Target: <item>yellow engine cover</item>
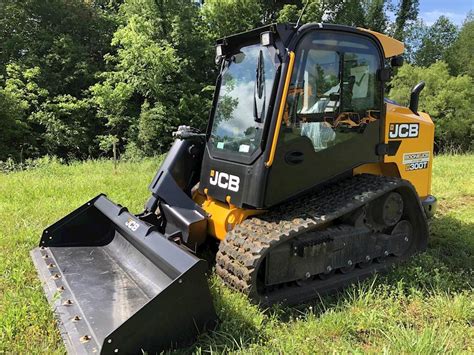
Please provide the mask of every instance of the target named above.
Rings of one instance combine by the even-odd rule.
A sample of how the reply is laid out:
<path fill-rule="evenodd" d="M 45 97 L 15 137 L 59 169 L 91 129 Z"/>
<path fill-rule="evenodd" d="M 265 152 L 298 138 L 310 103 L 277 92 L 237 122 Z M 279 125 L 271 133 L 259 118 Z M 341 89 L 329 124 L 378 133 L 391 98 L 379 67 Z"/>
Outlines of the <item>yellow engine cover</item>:
<path fill-rule="evenodd" d="M 387 103 L 386 110 L 386 117 L 384 131 L 384 144 L 400 143 L 398 149 L 394 155 L 385 154 L 383 163 L 377 164 L 369 164 L 363 165 L 354 169 L 354 174 L 369 173 L 380 175 L 397 176 L 410 181 L 414 186 L 418 194 L 422 199 L 430 195 L 433 157 L 434 125 L 429 115 L 420 111 L 418 115 L 414 114 L 409 108 Z"/>

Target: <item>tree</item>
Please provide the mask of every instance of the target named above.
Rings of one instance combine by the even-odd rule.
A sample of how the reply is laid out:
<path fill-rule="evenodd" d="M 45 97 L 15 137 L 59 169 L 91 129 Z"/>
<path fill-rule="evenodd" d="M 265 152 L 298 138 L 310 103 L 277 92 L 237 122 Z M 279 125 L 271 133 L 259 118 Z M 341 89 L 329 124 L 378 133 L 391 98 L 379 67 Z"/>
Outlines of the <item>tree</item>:
<path fill-rule="evenodd" d="M 438 60 L 445 59 L 457 37 L 457 28 L 446 16 L 440 16 L 434 24 L 428 28 L 427 32 L 424 35 L 421 40 L 421 45 L 415 56 L 415 64 L 421 66 L 427 67 L 434 63 Z"/>
<path fill-rule="evenodd" d="M 206 0 L 201 11 L 207 34 L 213 40 L 229 35 L 252 29 L 263 24 L 262 8 L 261 1 L 257 0 Z"/>
<path fill-rule="evenodd" d="M 40 68 L 36 67 L 32 68 L 25 68 L 17 64 L 10 64 L 5 67 L 6 73 L 3 86 L 0 86 L 0 94 L 2 101 L 0 108 L 2 111 L 2 121 L 4 129 L 0 130 L 1 135 L 0 140 L 9 147 L 4 149 L 0 152 L 0 160 L 10 157 L 15 158 L 32 156 L 36 157 L 47 153 L 41 146 L 41 132 L 42 128 L 30 120 L 31 113 L 39 110 L 41 104 L 48 95 L 48 91 L 38 85 L 38 79 L 41 73 Z"/>
<path fill-rule="evenodd" d="M 414 64 L 416 61 L 416 57 L 417 53 L 422 47 L 422 40 L 426 37 L 430 27 L 426 25 L 420 18 L 406 26 L 405 31 L 405 37 L 404 41 L 405 47 L 404 57 L 408 63 Z"/>
<path fill-rule="evenodd" d="M 262 23 L 271 23 L 277 21 L 280 15 L 281 10 L 286 6 L 292 6 L 298 9 L 302 8 L 302 7 L 306 1 L 304 0 L 260 0 L 260 6 L 262 10 Z M 297 20 L 293 21 L 294 22 Z"/>
<path fill-rule="evenodd" d="M 400 41 L 404 41 L 406 35 L 406 31 L 409 24 L 417 19 L 419 8 L 419 0 L 400 0 L 396 9 L 396 13 L 395 22 L 393 30 L 393 36 Z"/>
<path fill-rule="evenodd" d="M 285 22 L 296 23 L 302 13 L 301 22 L 302 23 L 321 22 L 325 11 L 324 3 L 320 0 L 309 0 L 303 13 L 302 12 L 303 8 L 295 4 L 285 4 L 279 13 L 278 18 L 278 22 Z"/>
<path fill-rule="evenodd" d="M 473 42 L 474 34 L 474 12 L 471 11 L 467 17 L 454 43 L 448 51 L 446 51 L 445 56 L 451 71 L 455 75 L 466 74 L 474 78 L 474 40 Z"/>
<path fill-rule="evenodd" d="M 388 26 L 388 19 L 386 13 L 387 8 L 387 4 L 386 0 L 367 0 L 362 3 L 365 14 L 365 22 L 366 26 L 370 29 L 381 33 L 385 32 Z"/>
<path fill-rule="evenodd" d="M 45 153 L 63 157 L 84 159 L 97 156 L 98 151 L 98 147 L 94 142 L 96 135 L 100 135 L 103 130 L 103 123 L 95 117 L 94 108 L 89 99 L 79 99 L 70 95 L 58 95 L 48 99 L 42 103 L 38 110 L 34 112 L 30 115 L 29 120 L 41 126 L 42 130 L 40 137 L 42 142 L 41 146 Z"/>
<path fill-rule="evenodd" d="M 277 22 L 283 22 L 296 23 L 301 15 L 302 14 L 301 23 L 322 22 L 322 17 L 324 13 L 324 8 L 323 3 L 319 0 L 308 0 L 304 13 L 302 12 L 303 8 L 295 4 L 287 4 L 283 6 L 278 15 Z"/>
<path fill-rule="evenodd" d="M 18 104 L 9 92 L 8 92 L 3 89 L 0 92 L 0 161 L 10 158 L 17 160 L 21 159 L 22 151 L 29 142 L 24 141 L 24 137 L 30 137 L 29 133 L 29 128 L 27 124 L 22 118 L 22 111 Z"/>
<path fill-rule="evenodd" d="M 329 22 L 346 25 L 360 27 L 366 27 L 366 20 L 363 5 L 360 0 L 347 0 L 343 1 L 337 0 L 326 0 L 324 6 L 325 4 L 325 10 L 324 14 L 328 21 Z"/>
<path fill-rule="evenodd" d="M 453 148 L 464 150 L 474 150 L 474 117 L 472 113 L 474 109 L 474 94 L 473 79 L 467 75 L 451 76 L 448 70 L 448 66 L 444 61 L 439 61 L 426 68 L 418 67 L 408 64 L 400 68 L 397 74 L 392 80 L 392 87 L 389 97 L 407 106 L 412 87 L 423 79 L 427 84 L 420 96 L 420 110 L 429 113 L 436 124 L 436 144 L 440 150 L 446 150 Z"/>
<path fill-rule="evenodd" d="M 150 155 L 166 151 L 172 140 L 172 132 L 180 123 L 204 129 L 211 96 L 209 92 L 203 90 L 213 79 L 213 49 L 207 37 L 202 31 L 204 27 L 199 25 L 199 9 L 192 2 L 185 0 L 166 1 L 142 0 L 128 0 L 120 8 L 122 26 L 118 28 L 113 37 L 112 43 L 117 52 L 106 57 L 111 69 L 102 74 L 102 81 L 91 88 L 94 101 L 98 108 L 98 115 L 106 120 L 106 132 L 101 137 L 107 142 L 112 138 L 119 138 L 119 149 L 128 146 L 138 148 L 144 153 Z"/>
<path fill-rule="evenodd" d="M 83 140 L 91 142 L 97 132 L 88 128 L 95 115 L 92 107 L 84 107 L 91 103 L 87 98 L 89 86 L 97 82 L 97 74 L 105 69 L 104 54 L 110 51 L 110 41 L 115 25 L 115 15 L 111 7 L 116 1 L 110 1 L 106 5 L 103 0 L 89 1 L 55 0 L 46 1 L 24 0 L 26 1 L 2 0 L 0 5 L 0 87 L 10 91 L 10 97 L 22 109 L 17 112 L 21 121 L 28 129 L 28 149 L 23 149 L 25 142 L 21 147 L 26 156 L 34 156 L 38 154 L 56 154 L 66 156 L 87 157 L 89 148 L 77 143 Z M 61 127 L 68 127 L 67 132 L 79 131 L 90 136 L 71 140 Z M 61 144 L 49 144 L 56 140 L 63 140 Z M 32 102 L 28 97 L 38 94 Z"/>
<path fill-rule="evenodd" d="M 88 4 L 84 1 L 57 0 L 45 1 L 24 0 L 26 1 L 2 0 L 0 7 L 0 41 L 2 48 L 0 55 L 0 63 L 5 64 L 15 62 L 25 67 L 37 67 L 41 68 L 41 74 L 38 78 L 40 86 L 46 88 L 51 95 L 62 94 L 69 94 L 77 96 L 95 82 L 95 74 L 104 68 L 103 56 L 109 51 L 110 38 L 115 24 L 112 17 L 107 13 Z"/>
<path fill-rule="evenodd" d="M 309 0 L 306 8 L 301 19 L 301 23 L 316 22 L 324 22 L 342 24 L 353 26 L 366 27 L 379 32 L 384 32 L 387 26 L 388 20 L 385 14 L 387 5 L 386 0 L 366 0 L 362 1 L 350 0 L 343 1 L 339 0 Z M 282 7 L 277 18 L 278 22 L 296 22 L 302 11 L 302 6 L 295 4 L 287 4 Z"/>

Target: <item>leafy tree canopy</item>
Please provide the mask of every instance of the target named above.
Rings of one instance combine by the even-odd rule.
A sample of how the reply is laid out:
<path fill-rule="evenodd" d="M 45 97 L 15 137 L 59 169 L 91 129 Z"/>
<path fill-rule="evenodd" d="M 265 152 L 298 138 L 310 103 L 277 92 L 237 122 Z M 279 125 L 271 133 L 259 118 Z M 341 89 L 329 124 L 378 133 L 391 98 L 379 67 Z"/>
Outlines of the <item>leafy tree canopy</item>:
<path fill-rule="evenodd" d="M 445 16 L 441 16 L 432 26 L 430 26 L 421 39 L 421 45 L 415 56 L 414 61 L 417 65 L 427 67 L 439 60 L 446 59 L 447 55 L 450 51 L 453 44 L 456 39 L 458 30 L 456 26 Z"/>
<path fill-rule="evenodd" d="M 448 63 L 453 74 L 466 74 L 474 78 L 474 12 L 471 11 L 468 15 L 458 35 L 450 49 L 445 52 L 445 56 Z"/>
<path fill-rule="evenodd" d="M 466 149 L 473 147 L 466 135 L 462 137 L 461 131 L 470 132 L 467 103 L 472 100 L 472 92 L 467 89 L 474 75 L 473 45 L 474 29 L 472 12 L 459 30 L 445 17 L 440 17 L 433 26 L 426 26 L 418 17 L 418 0 L 206 0 L 202 6 L 193 0 L 1 0 L 0 5 L 0 160 L 33 158 L 47 154 L 73 159 L 95 157 L 110 153 L 113 144 L 125 156 L 158 154 L 167 151 L 172 139 L 171 132 L 183 124 L 205 129 L 217 72 L 214 62 L 214 42 L 218 38 L 275 22 L 296 22 L 301 15 L 301 23 L 326 22 L 365 27 L 406 40 L 407 58 L 412 65 L 401 68 L 393 82 L 391 96 L 405 99 L 415 81 L 427 77 L 427 87 L 422 95 L 426 109 L 438 122 L 437 141 L 441 144 L 456 144 Z"/>

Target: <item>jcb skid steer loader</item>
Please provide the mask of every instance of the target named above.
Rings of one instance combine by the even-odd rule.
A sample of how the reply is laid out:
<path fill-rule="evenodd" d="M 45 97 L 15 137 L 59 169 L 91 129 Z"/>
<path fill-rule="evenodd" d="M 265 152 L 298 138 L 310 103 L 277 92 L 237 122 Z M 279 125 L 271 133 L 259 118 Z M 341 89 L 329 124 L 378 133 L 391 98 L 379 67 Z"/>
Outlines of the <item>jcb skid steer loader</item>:
<path fill-rule="evenodd" d="M 196 335 L 215 324 L 216 317 L 205 274 L 207 265 L 194 254 L 208 237 L 220 241 L 216 259 L 216 272 L 227 285 L 248 295 L 253 301 L 262 305 L 302 302 L 368 276 L 425 249 L 428 236 L 427 218 L 434 213 L 436 199 L 430 195 L 434 126 L 428 114 L 416 111 L 423 82 L 414 88 L 408 108 L 384 99 L 385 82 L 390 79 L 391 68 L 402 64 L 403 43 L 369 30 L 328 24 L 286 25 L 268 26 L 217 41 L 216 61 L 221 66 L 207 132 L 202 134 L 188 127 L 178 128 L 175 142 L 149 187 L 151 195 L 142 214 L 134 215 L 101 194 L 45 230 L 38 248 L 31 252 L 50 301 L 59 317 L 65 342 L 70 353 L 137 353 L 143 350 L 153 353 L 192 342 Z"/>

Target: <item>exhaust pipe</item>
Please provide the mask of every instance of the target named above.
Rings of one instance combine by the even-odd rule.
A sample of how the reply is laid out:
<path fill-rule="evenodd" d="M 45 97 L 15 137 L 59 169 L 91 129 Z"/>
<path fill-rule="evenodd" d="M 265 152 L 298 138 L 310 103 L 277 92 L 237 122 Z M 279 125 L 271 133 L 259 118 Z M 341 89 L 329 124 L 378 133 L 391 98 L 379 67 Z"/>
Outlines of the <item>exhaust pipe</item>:
<path fill-rule="evenodd" d="M 418 115 L 419 96 L 421 92 L 424 88 L 425 86 L 425 82 L 421 80 L 418 84 L 413 87 L 410 97 L 410 101 L 409 106 L 410 110 L 417 115 Z"/>

